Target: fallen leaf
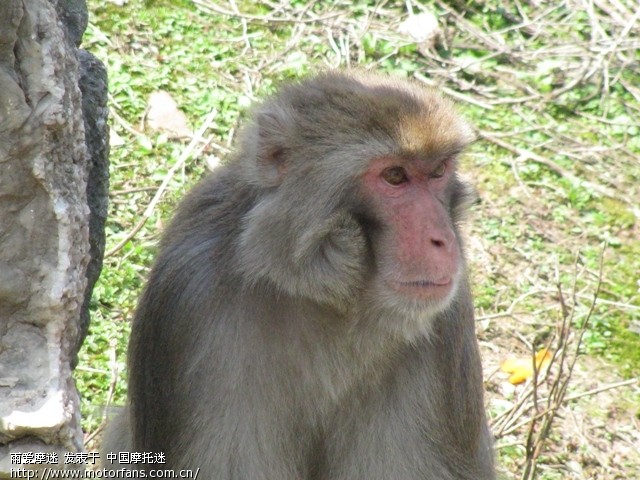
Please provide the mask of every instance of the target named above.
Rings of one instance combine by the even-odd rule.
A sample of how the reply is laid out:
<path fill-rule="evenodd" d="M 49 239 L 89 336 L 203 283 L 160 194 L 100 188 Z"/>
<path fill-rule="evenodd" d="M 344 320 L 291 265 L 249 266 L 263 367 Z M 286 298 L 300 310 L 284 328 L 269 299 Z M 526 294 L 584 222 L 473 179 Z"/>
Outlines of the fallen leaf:
<path fill-rule="evenodd" d="M 125 140 L 112 128 L 110 131 L 109 136 L 109 141 L 110 147 L 115 149 L 116 148 L 122 146 L 126 144 Z"/>
<path fill-rule="evenodd" d="M 502 362 L 501 369 L 503 372 L 511 374 L 508 380 L 510 383 L 515 385 L 522 383 L 534 375 L 534 360 L 537 370 L 540 372 L 548 368 L 552 358 L 552 354 L 547 348 L 543 348 L 536 353 L 533 359 L 530 357 L 511 357 Z"/>
<path fill-rule="evenodd" d="M 158 91 L 151 94 L 148 101 L 147 126 L 153 130 L 160 130 L 166 132 L 170 138 L 176 138 L 191 137 L 192 131 L 188 125 L 188 121 L 185 114 L 179 110 L 178 105 L 169 93 L 164 91 Z"/>
<path fill-rule="evenodd" d="M 432 48 L 436 40 L 436 39 L 441 33 L 436 16 L 430 12 L 423 12 L 416 15 L 411 15 L 404 21 L 400 25 L 398 29 L 400 33 L 406 34 L 413 38 L 416 42 L 426 44 Z"/>

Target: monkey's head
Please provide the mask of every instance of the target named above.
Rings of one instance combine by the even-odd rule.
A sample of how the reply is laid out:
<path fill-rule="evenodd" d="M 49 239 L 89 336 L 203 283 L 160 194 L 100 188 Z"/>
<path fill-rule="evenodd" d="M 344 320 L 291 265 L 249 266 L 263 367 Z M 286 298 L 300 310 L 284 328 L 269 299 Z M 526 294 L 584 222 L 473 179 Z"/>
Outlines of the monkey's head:
<path fill-rule="evenodd" d="M 285 293 L 346 309 L 365 303 L 393 309 L 399 313 L 432 314 L 447 307 L 455 296 L 464 262 L 456 224 L 470 197 L 470 190 L 456 176 L 457 156 L 475 138 L 471 127 L 456 114 L 452 105 L 436 93 L 413 83 L 369 74 L 330 72 L 286 87 L 255 110 L 252 122 L 245 132 L 237 160 L 245 182 L 261 191 L 260 199 L 244 218 L 239 254 L 244 273 L 249 283 L 266 280 Z"/>

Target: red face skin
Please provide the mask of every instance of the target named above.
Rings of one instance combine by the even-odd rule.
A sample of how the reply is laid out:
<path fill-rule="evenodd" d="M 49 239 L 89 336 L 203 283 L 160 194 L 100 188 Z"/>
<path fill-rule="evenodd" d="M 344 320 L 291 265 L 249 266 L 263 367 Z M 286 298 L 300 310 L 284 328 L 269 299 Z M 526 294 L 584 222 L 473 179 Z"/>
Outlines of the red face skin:
<path fill-rule="evenodd" d="M 366 196 L 373 202 L 384 227 L 378 251 L 378 266 L 386 286 L 401 295 L 415 300 L 439 303 L 446 300 L 456 288 L 460 267 L 460 252 L 457 239 L 451 223 L 450 216 L 445 207 L 446 189 L 454 173 L 454 160 L 449 159 L 436 163 L 407 160 L 393 157 L 384 157 L 373 161 L 363 179 Z"/>

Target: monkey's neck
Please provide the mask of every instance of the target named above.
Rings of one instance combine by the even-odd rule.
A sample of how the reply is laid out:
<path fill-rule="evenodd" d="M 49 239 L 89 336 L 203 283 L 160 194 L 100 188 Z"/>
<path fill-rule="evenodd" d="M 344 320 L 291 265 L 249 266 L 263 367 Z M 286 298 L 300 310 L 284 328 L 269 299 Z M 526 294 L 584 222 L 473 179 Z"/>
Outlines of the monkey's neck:
<path fill-rule="evenodd" d="M 279 377 L 285 382 L 295 382 L 288 387 L 293 391 L 299 391 L 301 398 L 314 398 L 323 409 L 343 400 L 353 389 L 360 389 L 364 383 L 373 389 L 385 375 L 392 371 L 402 352 L 408 345 L 406 339 L 380 327 L 382 321 L 371 322 L 356 311 L 342 312 L 335 310 L 328 312 L 326 307 L 310 302 L 295 301 L 290 304 L 287 298 L 280 297 L 277 307 L 280 311 L 280 315 L 257 320 L 259 327 L 255 332 L 255 342 L 253 348 L 257 348 L 265 364 L 276 365 Z M 265 300 L 265 309 L 269 304 L 273 310 L 273 295 Z"/>

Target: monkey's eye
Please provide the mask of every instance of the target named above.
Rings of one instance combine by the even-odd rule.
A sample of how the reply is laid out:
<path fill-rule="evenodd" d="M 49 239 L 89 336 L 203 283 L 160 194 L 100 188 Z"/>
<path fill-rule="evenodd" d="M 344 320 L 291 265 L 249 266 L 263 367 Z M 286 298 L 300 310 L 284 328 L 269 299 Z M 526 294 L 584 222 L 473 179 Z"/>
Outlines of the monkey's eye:
<path fill-rule="evenodd" d="M 384 170 L 381 175 L 384 181 L 393 186 L 398 186 L 409 181 L 405 169 L 402 167 L 392 167 Z"/>
<path fill-rule="evenodd" d="M 430 177 L 433 178 L 439 178 L 443 177 L 446 172 L 447 168 L 447 163 L 448 162 L 444 161 L 441 163 L 431 172 Z"/>

